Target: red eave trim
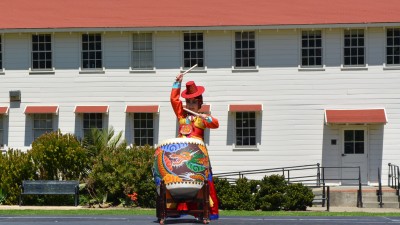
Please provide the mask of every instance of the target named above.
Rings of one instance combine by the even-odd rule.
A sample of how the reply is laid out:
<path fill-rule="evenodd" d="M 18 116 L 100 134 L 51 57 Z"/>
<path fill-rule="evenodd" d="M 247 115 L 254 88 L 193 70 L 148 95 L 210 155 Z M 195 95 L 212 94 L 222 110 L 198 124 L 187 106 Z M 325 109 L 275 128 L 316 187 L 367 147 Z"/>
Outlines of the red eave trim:
<path fill-rule="evenodd" d="M 109 106 L 76 106 L 74 112 L 77 113 L 108 113 L 109 109 Z"/>
<path fill-rule="evenodd" d="M 133 105 L 127 105 L 126 108 L 125 112 L 128 113 L 158 113 L 159 111 L 159 105 L 149 105 L 145 106 L 143 105 L 139 106 Z"/>
<path fill-rule="evenodd" d="M 353 124 L 359 123 L 370 124 L 374 124 L 387 123 L 387 119 L 385 109 L 352 109 L 348 110 L 342 109 L 343 110 L 337 109 L 339 110 L 325 110 L 325 122 L 328 124 L 336 123 Z"/>
<path fill-rule="evenodd" d="M 249 104 L 241 105 L 243 104 L 238 105 L 234 104 L 230 104 L 232 105 L 229 105 L 229 111 L 232 112 L 259 112 L 263 110 L 262 104 Z"/>
<path fill-rule="evenodd" d="M 58 112 L 58 106 L 26 106 L 24 113 L 27 114 L 57 114 Z"/>
<path fill-rule="evenodd" d="M 7 115 L 8 113 L 9 107 L 0 107 L 0 115 Z"/>
<path fill-rule="evenodd" d="M 211 105 L 203 104 L 201 108 L 200 108 L 198 112 L 201 113 L 210 113 L 211 111 Z M 183 108 L 186 108 L 186 105 L 183 105 Z"/>

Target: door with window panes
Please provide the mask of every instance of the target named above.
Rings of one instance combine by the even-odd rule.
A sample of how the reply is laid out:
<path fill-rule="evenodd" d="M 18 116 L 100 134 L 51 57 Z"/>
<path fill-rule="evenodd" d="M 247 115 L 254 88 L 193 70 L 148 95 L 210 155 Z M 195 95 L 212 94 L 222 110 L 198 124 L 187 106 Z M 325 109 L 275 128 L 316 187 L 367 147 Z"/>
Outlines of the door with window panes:
<path fill-rule="evenodd" d="M 361 173 L 361 181 L 364 185 L 368 180 L 368 147 L 367 128 L 353 128 L 347 129 L 343 129 L 342 136 L 342 150 L 341 155 L 342 167 L 342 185 L 354 185 L 358 184 L 358 180 L 359 174 L 359 170 Z"/>

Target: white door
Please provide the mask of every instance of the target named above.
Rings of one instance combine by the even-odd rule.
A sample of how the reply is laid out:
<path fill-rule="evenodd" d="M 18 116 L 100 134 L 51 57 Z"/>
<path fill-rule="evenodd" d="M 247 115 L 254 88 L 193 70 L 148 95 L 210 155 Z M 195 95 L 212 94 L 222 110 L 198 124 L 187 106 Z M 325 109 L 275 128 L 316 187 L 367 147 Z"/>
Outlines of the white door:
<path fill-rule="evenodd" d="M 358 182 L 359 172 L 361 172 L 361 180 L 362 184 L 367 184 L 368 178 L 368 147 L 367 128 L 344 128 L 342 134 L 342 150 L 341 154 L 342 164 L 342 185 L 358 185 Z"/>

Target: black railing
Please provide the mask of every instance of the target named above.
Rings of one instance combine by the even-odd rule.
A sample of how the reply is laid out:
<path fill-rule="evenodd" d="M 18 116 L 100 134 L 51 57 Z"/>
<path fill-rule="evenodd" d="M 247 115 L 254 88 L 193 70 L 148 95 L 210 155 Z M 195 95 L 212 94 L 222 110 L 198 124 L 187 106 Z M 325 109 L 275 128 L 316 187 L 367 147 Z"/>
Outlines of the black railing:
<path fill-rule="evenodd" d="M 360 167 L 321 167 L 322 172 L 322 176 L 321 180 L 323 188 L 323 198 L 325 195 L 325 189 L 326 181 L 356 181 L 358 185 L 357 198 L 357 207 L 363 208 L 362 191 L 361 171 Z M 326 178 L 325 175 L 327 170 L 331 170 L 329 169 L 340 169 L 342 175 L 342 170 L 344 169 L 348 169 L 358 171 L 358 177 L 348 178 L 342 178 L 344 177 L 336 178 L 332 176 L 330 177 L 332 178 Z"/>
<path fill-rule="evenodd" d="M 329 211 L 329 186 L 326 185 L 327 181 L 353 181 L 357 182 L 358 187 L 357 196 L 357 207 L 363 207 L 362 190 L 361 175 L 361 171 L 360 167 L 321 167 L 319 163 L 315 164 L 287 167 L 265 169 L 255 170 L 250 170 L 231 172 L 219 173 L 215 173 L 213 176 L 226 179 L 233 184 L 238 179 L 243 178 L 249 175 L 262 175 L 264 176 L 270 174 L 282 174 L 286 180 L 290 183 L 302 183 L 307 186 L 312 187 L 322 187 L 322 197 L 319 199 L 322 200 L 322 206 L 325 207 L 326 203 Z M 335 169 L 340 170 L 340 174 L 342 174 L 342 170 L 345 169 L 356 170 L 353 172 L 358 172 L 356 176 L 350 178 L 334 177 L 332 176 L 326 177 L 326 171 L 331 169 Z M 304 175 L 306 170 L 312 171 L 308 175 Z M 303 171 L 299 174 L 296 174 L 297 171 Z"/>
<path fill-rule="evenodd" d="M 383 202 L 382 195 L 383 197 L 382 187 L 381 176 L 380 169 L 378 166 L 378 186 L 377 195 L 380 208 L 383 208 Z"/>
<path fill-rule="evenodd" d="M 272 168 L 268 169 L 250 170 L 231 172 L 217 173 L 213 173 L 214 177 L 218 177 L 226 179 L 230 182 L 236 182 L 237 179 L 243 178 L 250 175 L 262 175 L 275 174 L 279 174 L 283 175 L 286 180 L 290 183 L 301 183 L 313 185 L 320 185 L 320 164 L 318 163 L 316 164 L 304 165 L 288 167 Z M 311 175 L 301 175 L 296 173 L 296 171 L 304 171 L 309 169 Z"/>
<path fill-rule="evenodd" d="M 393 188 L 396 189 L 396 194 L 399 195 L 399 189 L 400 183 L 399 177 L 400 173 L 399 166 L 395 165 L 396 164 L 389 163 L 388 166 L 389 166 L 388 177 L 388 186 Z"/>

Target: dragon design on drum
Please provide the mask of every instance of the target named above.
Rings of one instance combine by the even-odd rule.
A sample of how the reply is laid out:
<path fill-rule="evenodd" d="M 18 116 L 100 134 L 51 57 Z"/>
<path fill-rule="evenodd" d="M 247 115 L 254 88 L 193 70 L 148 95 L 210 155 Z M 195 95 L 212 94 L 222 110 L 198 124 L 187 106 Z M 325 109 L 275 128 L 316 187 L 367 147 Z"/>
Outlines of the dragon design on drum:
<path fill-rule="evenodd" d="M 163 145 L 158 147 L 154 155 L 155 159 L 153 169 L 154 167 L 154 175 L 157 186 L 163 179 L 166 184 L 171 183 L 190 181 L 203 182 L 206 180 L 209 173 L 209 163 L 207 149 L 202 145 L 191 143 L 177 143 L 173 144 Z"/>

